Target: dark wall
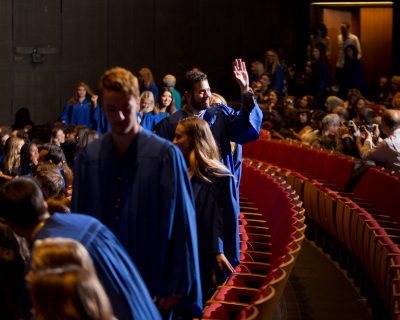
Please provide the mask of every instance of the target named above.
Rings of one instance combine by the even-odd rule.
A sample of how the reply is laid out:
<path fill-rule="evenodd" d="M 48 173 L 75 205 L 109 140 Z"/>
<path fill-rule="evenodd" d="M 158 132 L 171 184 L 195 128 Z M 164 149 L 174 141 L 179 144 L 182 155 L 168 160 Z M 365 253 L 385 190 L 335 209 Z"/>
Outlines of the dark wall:
<path fill-rule="evenodd" d="M 77 82 L 85 81 L 94 89 L 97 85 L 97 80 L 106 67 L 118 65 L 123 66 L 135 72 L 142 66 L 148 66 L 153 70 L 157 83 L 165 73 L 174 73 L 179 79 L 189 67 L 196 65 L 208 73 L 213 89 L 229 97 L 235 94 L 232 89 L 231 63 L 234 57 L 241 57 L 249 61 L 262 58 L 266 48 L 280 48 L 290 61 L 303 52 L 304 37 L 308 32 L 308 1 L 280 0 L 261 1 L 219 0 L 170 0 L 166 1 L 156 0 L 139 1 L 125 0 L 0 0 L 0 105 L 0 124 L 10 124 L 16 111 L 21 107 L 29 107 L 35 123 L 43 123 L 56 118 L 62 110 L 67 99 L 72 95 Z M 31 61 L 31 50 L 36 47 L 43 55 L 43 62 L 35 65 Z"/>

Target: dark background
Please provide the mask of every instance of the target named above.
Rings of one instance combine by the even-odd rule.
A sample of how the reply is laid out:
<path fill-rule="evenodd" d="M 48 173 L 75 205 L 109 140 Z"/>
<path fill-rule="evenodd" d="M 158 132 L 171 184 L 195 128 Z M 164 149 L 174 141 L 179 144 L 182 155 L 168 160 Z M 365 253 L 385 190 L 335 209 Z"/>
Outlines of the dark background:
<path fill-rule="evenodd" d="M 288 62 L 302 63 L 304 59 L 304 49 L 310 33 L 310 1 L 302 0 L 244 0 L 147 0 L 143 1 L 127 0 L 0 0 L 0 125 L 12 124 L 15 111 L 22 107 L 30 108 L 34 122 L 38 124 L 56 119 L 79 81 L 87 82 L 91 88 L 96 89 L 99 77 L 106 68 L 117 65 L 125 67 L 136 73 L 140 67 L 146 66 L 151 69 L 158 84 L 166 73 L 176 74 L 178 81 L 189 67 L 199 66 L 208 74 L 213 91 L 221 93 L 229 99 L 238 98 L 231 74 L 231 61 L 238 56 L 248 61 L 263 60 L 265 50 L 269 48 L 279 49 Z M 398 36 L 399 22 L 399 5 L 395 2 L 393 17 L 394 37 Z M 32 64 L 30 52 L 37 47 L 42 54 L 43 63 Z M 399 43 L 393 41 L 393 57 L 399 57 Z M 398 70 L 398 61 L 394 61 L 392 70 Z"/>

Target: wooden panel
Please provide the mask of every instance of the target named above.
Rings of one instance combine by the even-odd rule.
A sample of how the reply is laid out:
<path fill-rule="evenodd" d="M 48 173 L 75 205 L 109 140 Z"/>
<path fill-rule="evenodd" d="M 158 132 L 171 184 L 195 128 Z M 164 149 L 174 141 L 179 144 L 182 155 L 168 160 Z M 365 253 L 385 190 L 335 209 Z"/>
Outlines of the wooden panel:
<path fill-rule="evenodd" d="M 323 20 L 327 27 L 328 31 L 328 36 L 330 37 L 331 45 L 331 57 L 330 62 L 332 67 L 333 75 L 335 74 L 337 60 L 338 58 L 338 36 L 340 33 L 340 27 L 343 21 L 348 21 L 348 22 L 352 21 L 352 13 L 353 12 L 349 11 L 330 9 L 323 9 Z M 355 32 L 351 30 L 352 33 L 356 33 Z"/>
<path fill-rule="evenodd" d="M 363 57 L 362 59 L 367 87 L 371 89 L 376 85 L 380 76 L 385 75 L 390 75 L 392 67 L 392 8 L 362 8 L 360 12 Z"/>

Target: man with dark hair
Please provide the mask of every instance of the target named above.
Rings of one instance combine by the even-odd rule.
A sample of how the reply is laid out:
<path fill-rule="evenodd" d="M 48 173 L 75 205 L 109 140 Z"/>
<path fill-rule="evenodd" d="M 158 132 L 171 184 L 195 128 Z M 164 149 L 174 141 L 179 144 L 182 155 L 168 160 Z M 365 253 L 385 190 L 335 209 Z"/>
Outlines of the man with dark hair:
<path fill-rule="evenodd" d="M 361 141 L 360 133 L 357 137 L 357 146 L 362 159 L 374 161 L 378 165 L 382 166 L 389 170 L 393 170 L 400 174 L 400 110 L 387 110 L 383 113 L 382 118 L 381 129 L 387 138 L 383 139 L 379 138 L 379 129 L 376 125 L 373 133 L 366 129 L 364 131 L 367 136 L 362 146 Z"/>
<path fill-rule="evenodd" d="M 140 127 L 136 115 L 139 109 L 139 90 L 137 78 L 128 70 L 117 67 L 105 72 L 100 81 L 100 92 L 103 110 L 111 127 L 111 131 L 82 150 L 75 161 L 72 209 L 77 212 L 86 212 L 96 217 L 110 228 L 122 243 L 137 266 L 159 309 L 168 313 L 179 301 L 198 312 L 202 306 L 197 244 L 196 223 L 192 192 L 184 159 L 178 148 L 171 143 Z"/>
<path fill-rule="evenodd" d="M 81 243 L 88 251 L 94 263 L 98 276 L 110 298 L 117 319 L 160 319 L 160 316 L 136 268 L 121 245 L 112 233 L 96 219 L 85 215 L 56 213 L 50 216 L 40 188 L 31 177 L 20 177 L 9 181 L 0 188 L 0 217 L 18 234 L 23 237 L 31 244 L 36 240 L 52 237 L 62 237 L 74 239 Z"/>
<path fill-rule="evenodd" d="M 175 113 L 170 117 L 163 120 L 156 126 L 155 131 L 160 136 L 172 141 L 175 135 L 175 129 L 179 121 L 184 118 L 195 115 L 207 121 L 210 127 L 221 153 L 222 162 L 229 168 L 236 178 L 236 187 L 238 188 L 240 178 L 241 156 L 241 148 L 240 144 L 255 140 L 259 137 L 259 133 L 262 121 L 262 112 L 257 103 L 253 92 L 249 85 L 249 78 L 245 64 L 241 59 L 236 59 L 233 64 L 233 73 L 236 81 L 241 89 L 242 97 L 242 106 L 240 110 L 236 111 L 225 105 L 221 104 L 211 105 L 211 91 L 206 74 L 196 71 L 187 71 L 184 87 L 187 104 L 179 111 Z M 230 142 L 234 142 L 239 144 L 237 152 L 237 160 L 235 161 L 232 152 Z"/>

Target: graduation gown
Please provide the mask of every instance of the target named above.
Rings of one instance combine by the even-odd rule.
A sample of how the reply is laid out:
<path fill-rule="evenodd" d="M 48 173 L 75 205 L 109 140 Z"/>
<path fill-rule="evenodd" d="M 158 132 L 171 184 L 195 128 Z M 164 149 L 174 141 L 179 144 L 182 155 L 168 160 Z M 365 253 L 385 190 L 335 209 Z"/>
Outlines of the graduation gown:
<path fill-rule="evenodd" d="M 118 154 L 109 134 L 105 134 L 102 139 L 91 142 L 78 156 L 74 165 L 74 180 L 72 202 L 72 210 L 90 214 L 96 217 L 111 229 L 126 249 L 139 270 L 152 296 L 175 296 L 183 298 L 188 297 L 191 290 L 195 290 L 194 301 L 200 308 L 202 306 L 197 247 L 197 235 L 193 197 L 185 163 L 181 153 L 172 143 L 160 138 L 143 128 L 134 139 L 123 157 Z"/>
<path fill-rule="evenodd" d="M 150 296 L 148 291 L 139 273 L 120 243 L 110 231 L 96 219 L 85 215 L 56 213 L 48 219 L 42 229 L 38 232 L 33 240 L 43 239 L 51 237 L 60 237 L 71 238 L 81 243 L 88 251 L 93 261 L 98 277 L 102 284 L 111 302 L 115 316 L 120 320 L 127 319 L 161 319 L 160 315 Z"/>
<path fill-rule="evenodd" d="M 208 122 L 219 149 L 223 163 L 234 175 L 236 179 L 236 187 L 239 187 L 241 168 L 241 144 L 256 140 L 258 139 L 263 117 L 261 109 L 259 107 L 253 94 L 247 93 L 242 96 L 242 106 L 238 112 L 225 105 L 221 104 L 213 105 L 209 108 L 201 112 L 198 116 Z M 162 137 L 172 141 L 175 135 L 175 130 L 180 120 L 191 115 L 184 109 L 176 112 L 166 119 L 163 119 L 155 128 L 155 133 Z M 234 155 L 231 150 L 230 142 L 234 142 L 238 144 L 237 153 Z"/>
<path fill-rule="evenodd" d="M 67 124 L 80 125 L 84 125 L 88 128 L 92 129 L 96 129 L 94 126 L 97 120 L 94 117 L 95 109 L 92 102 L 89 97 L 86 97 L 84 101 L 81 104 L 79 101 L 73 104 L 69 101 L 66 105 L 64 109 L 62 114 L 60 115 L 59 119 L 63 121 Z"/>
<path fill-rule="evenodd" d="M 198 232 L 199 253 L 200 267 L 202 278 L 202 284 L 203 298 L 209 298 L 210 290 L 214 288 L 213 279 L 213 272 L 223 280 L 225 275 L 219 271 L 216 262 L 216 253 L 223 253 L 234 268 L 239 264 L 239 249 L 238 216 L 239 214 L 238 209 L 232 188 L 234 185 L 232 182 L 234 176 L 223 176 L 221 177 L 211 177 L 212 183 L 205 182 L 196 177 L 192 177 L 191 181 L 195 200 L 196 215 Z"/>
<path fill-rule="evenodd" d="M 170 114 L 166 112 L 159 112 L 158 114 L 154 114 L 150 112 L 144 114 L 142 119 L 141 124 L 144 128 L 148 130 L 153 131 L 154 128 L 161 120 L 170 116 Z"/>

